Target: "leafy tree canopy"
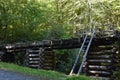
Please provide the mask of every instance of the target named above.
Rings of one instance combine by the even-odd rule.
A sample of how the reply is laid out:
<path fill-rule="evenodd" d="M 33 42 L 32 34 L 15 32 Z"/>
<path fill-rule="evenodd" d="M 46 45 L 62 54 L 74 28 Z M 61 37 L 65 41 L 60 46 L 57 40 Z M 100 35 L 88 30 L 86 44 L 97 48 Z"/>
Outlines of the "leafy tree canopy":
<path fill-rule="evenodd" d="M 64 38 L 75 37 L 75 34 L 78 29 L 79 29 L 85 28 L 89 30 L 93 27 L 91 26 L 96 26 L 104 24 L 108 24 L 108 23 L 113 25 L 117 28 L 115 29 L 120 29 L 120 4 L 120 0 L 0 0 L 0 42 L 3 43 L 14 43 L 14 42 L 39 40 L 46 39 L 55 39 Z"/>

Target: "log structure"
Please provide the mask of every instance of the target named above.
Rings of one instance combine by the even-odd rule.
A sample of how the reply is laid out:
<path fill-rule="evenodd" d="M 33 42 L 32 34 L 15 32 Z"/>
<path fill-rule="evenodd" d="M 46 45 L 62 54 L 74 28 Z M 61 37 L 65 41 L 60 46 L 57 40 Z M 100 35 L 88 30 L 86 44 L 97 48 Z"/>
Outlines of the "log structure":
<path fill-rule="evenodd" d="M 83 40 L 82 38 L 72 38 L 70 39 L 63 39 L 51 40 L 47 40 L 35 42 L 31 42 L 27 43 L 26 41 L 26 43 L 22 43 L 8 44 L 4 45 L 6 44 L 2 45 L 0 45 L 0 51 L 9 52 L 15 52 L 26 51 L 26 49 L 31 49 L 42 48 L 49 47 L 53 49 L 66 49 L 79 48 L 80 47 Z"/>
<path fill-rule="evenodd" d="M 51 49 L 46 49 L 42 50 L 44 49 L 33 50 L 29 49 L 25 52 L 27 53 L 26 56 L 26 60 L 25 60 L 28 67 L 41 69 L 50 70 L 54 70 L 55 66 L 55 52 Z"/>
<path fill-rule="evenodd" d="M 115 71 L 118 66 L 115 65 L 119 63 L 117 55 L 119 53 L 117 49 L 114 45 L 114 41 L 111 42 L 111 40 L 106 41 L 110 44 L 100 44 L 95 46 L 91 46 L 87 56 L 87 58 L 85 62 L 86 64 L 84 66 L 83 70 L 86 75 L 91 76 L 95 76 L 97 79 L 97 77 L 99 78 L 101 77 L 105 79 L 109 79 L 113 77 L 113 75 L 112 77 L 114 71 Z"/>
<path fill-rule="evenodd" d="M 119 66 L 117 66 L 120 62 L 120 61 L 117 55 L 119 54 L 119 52 L 117 48 L 116 46 L 115 48 L 115 42 L 118 41 L 120 42 L 119 37 L 118 33 L 116 37 L 116 32 L 113 31 L 115 30 L 110 30 L 102 31 L 101 33 L 94 29 L 92 33 L 91 32 L 89 36 L 88 32 L 86 32 L 84 39 L 77 55 L 74 63 L 69 75 L 75 74 L 79 75 L 80 73 L 81 72 L 86 73 L 84 74 L 98 79 L 107 80 L 112 80 L 113 78 L 113 72 L 119 68 Z M 80 65 L 77 71 L 76 70 L 78 59 L 80 58 L 80 55 L 84 56 L 82 58 L 81 64 L 78 65 Z"/>
<path fill-rule="evenodd" d="M 117 49 L 114 45 L 114 44 L 116 41 L 120 41 L 120 35 L 118 35 L 118 32 L 110 31 L 112 30 L 108 30 L 106 31 L 95 31 L 93 35 L 91 37 L 88 32 L 86 33 L 88 37 L 87 37 L 85 41 L 84 37 L 85 39 L 85 35 L 80 36 L 82 37 L 76 38 L 67 39 L 51 40 L 47 40 L 35 42 L 10 44 L 5 45 L 1 45 L 0 47 L 0 51 L 9 54 L 14 52 L 18 52 L 25 51 L 26 53 L 26 60 L 25 60 L 28 67 L 43 69 L 50 70 L 52 69 L 53 70 L 55 66 L 55 52 L 52 50 L 57 49 L 67 49 L 80 48 L 80 51 L 83 51 L 84 53 L 82 64 L 78 72 L 79 74 L 81 70 L 87 75 L 89 76 L 102 77 L 102 78 L 104 77 L 110 79 L 113 73 L 117 68 L 117 66 L 116 66 L 119 62 L 117 55 L 118 53 L 119 55 L 119 51 L 117 51 Z M 77 64 L 75 61 L 75 65 Z M 83 47 L 81 46 L 82 44 L 83 46 Z M 78 56 L 77 58 L 79 58 Z M 73 70 L 72 72 L 74 72 Z"/>

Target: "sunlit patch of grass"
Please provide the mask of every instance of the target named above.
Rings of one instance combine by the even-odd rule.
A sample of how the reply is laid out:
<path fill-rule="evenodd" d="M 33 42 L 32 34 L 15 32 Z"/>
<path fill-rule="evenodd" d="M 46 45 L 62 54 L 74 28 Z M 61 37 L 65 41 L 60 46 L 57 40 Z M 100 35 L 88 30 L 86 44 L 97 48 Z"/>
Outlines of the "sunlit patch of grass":
<path fill-rule="evenodd" d="M 29 68 L 16 65 L 15 64 L 11 64 L 0 62 L 0 69 L 2 69 L 12 71 L 18 72 L 23 74 L 32 75 L 33 76 L 45 78 L 45 80 L 65 80 L 67 76 L 64 74 L 54 71 L 49 71 L 51 70 L 47 71 L 49 70 L 34 69 Z"/>
<path fill-rule="evenodd" d="M 26 67 L 24 67 L 13 64 L 0 62 L 0 69 L 12 71 L 17 72 L 23 74 L 34 76 L 37 78 L 38 76 L 39 79 L 37 80 L 41 79 L 39 80 L 93 80 L 88 77 L 82 75 L 80 76 L 68 76 L 62 73 L 54 71 L 48 70 L 34 69 Z"/>

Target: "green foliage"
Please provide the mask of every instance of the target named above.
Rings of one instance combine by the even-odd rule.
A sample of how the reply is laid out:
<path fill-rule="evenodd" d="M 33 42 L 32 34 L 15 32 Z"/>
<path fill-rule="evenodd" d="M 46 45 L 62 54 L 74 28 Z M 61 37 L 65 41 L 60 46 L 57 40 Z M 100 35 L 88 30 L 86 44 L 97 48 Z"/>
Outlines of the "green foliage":
<path fill-rule="evenodd" d="M 41 18 L 43 20 L 45 19 L 42 16 L 44 15 L 41 13 L 40 12 L 44 11 L 37 8 L 39 8 L 39 4 L 37 3 L 36 3 L 32 5 L 31 2 L 26 1 L 28 0 L 21 1 L 23 0 L 15 1 L 17 0 L 10 1 L 12 0 L 2 0 L 0 1 L 1 9 L 1 13 L 0 17 L 1 15 L 0 21 L 1 19 L 1 24 L 0 26 L 3 28 L 0 30 L 3 30 L 5 35 L 1 35 L 1 37 L 5 39 L 3 39 L 6 43 L 6 41 L 8 42 L 21 41 L 26 40 L 30 40 L 32 35 L 33 36 L 34 36 L 36 32 L 34 32 L 36 27 L 37 26 L 38 26 L 40 22 L 39 19 Z"/>
<path fill-rule="evenodd" d="M 75 59 L 78 53 L 78 49 L 73 49 L 71 50 L 64 50 L 54 51 L 57 53 L 56 57 L 57 55 L 56 60 L 57 61 L 56 64 L 57 62 L 56 66 L 56 70 L 60 72 L 62 72 L 68 74 L 69 74 L 70 71 L 73 65 Z M 77 67 L 81 66 L 79 65 L 82 58 L 81 57 L 78 61 L 78 63 Z"/>
<path fill-rule="evenodd" d="M 14 0 L 0 0 L 0 32 L 0 40 L 3 42 L 13 42 L 30 41 L 36 40 L 49 39 L 62 38 L 62 35 L 66 34 L 65 27 L 64 29 L 63 24 L 59 23 L 56 21 L 57 17 L 57 13 L 54 8 L 52 1 L 45 1 L 44 3 L 44 0 L 40 1 L 40 2 L 32 0 L 18 0 L 20 1 Z"/>
<path fill-rule="evenodd" d="M 89 30 L 92 26 L 100 25 L 108 23 L 112 24 L 118 27 L 115 29 L 119 29 L 120 27 L 120 12 L 120 7 L 119 9 L 120 1 L 118 0 L 113 0 L 109 1 L 105 0 L 100 1 L 96 0 L 97 1 L 93 0 L 89 1 L 90 0 L 47 0 L 49 1 L 41 0 L 16 0 L 0 0 L 0 41 L 3 42 L 9 42 L 14 43 L 12 42 L 29 41 L 47 39 L 52 39 L 65 38 L 74 37 L 77 30 L 80 29 L 85 28 Z"/>
<path fill-rule="evenodd" d="M 69 64 L 70 63 L 68 58 L 69 56 L 70 51 L 66 50 L 59 50 L 61 51 L 56 51 L 57 54 L 56 57 L 57 55 L 56 60 L 56 70 L 60 72 L 62 72 L 68 74 Z"/>
<path fill-rule="evenodd" d="M 25 52 L 17 52 L 19 53 L 14 53 L 14 57 L 15 57 L 14 63 L 20 65 L 25 66 L 25 56 L 26 56 Z"/>
<path fill-rule="evenodd" d="M 93 26 L 99 26 L 105 24 L 112 24 L 117 27 L 119 27 L 120 25 L 120 21 L 119 23 L 120 16 L 119 18 L 120 12 L 119 14 L 120 10 L 119 5 L 120 5 L 120 1 L 118 0 L 117 1 L 115 0 L 107 1 L 109 0 L 89 0 L 91 1 L 87 0 L 63 0 L 65 1 L 58 0 L 60 8 L 61 14 L 63 17 L 63 19 L 67 20 L 70 24 L 74 25 L 74 29 L 75 31 L 75 27 L 80 28 L 80 29 L 83 28 L 89 29 Z"/>
<path fill-rule="evenodd" d="M 114 73 L 114 80 L 119 80 L 120 78 L 120 70 L 119 70 L 115 72 Z"/>

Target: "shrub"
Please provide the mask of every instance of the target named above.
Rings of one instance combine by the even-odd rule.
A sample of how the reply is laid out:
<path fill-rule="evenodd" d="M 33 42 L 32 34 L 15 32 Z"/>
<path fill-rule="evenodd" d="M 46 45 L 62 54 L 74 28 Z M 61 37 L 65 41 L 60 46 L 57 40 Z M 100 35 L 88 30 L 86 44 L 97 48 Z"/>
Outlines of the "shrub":
<path fill-rule="evenodd" d="M 115 72 L 114 73 L 114 80 L 120 80 L 120 70 Z"/>

